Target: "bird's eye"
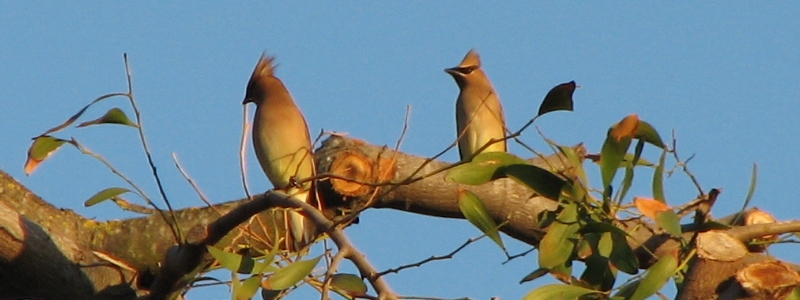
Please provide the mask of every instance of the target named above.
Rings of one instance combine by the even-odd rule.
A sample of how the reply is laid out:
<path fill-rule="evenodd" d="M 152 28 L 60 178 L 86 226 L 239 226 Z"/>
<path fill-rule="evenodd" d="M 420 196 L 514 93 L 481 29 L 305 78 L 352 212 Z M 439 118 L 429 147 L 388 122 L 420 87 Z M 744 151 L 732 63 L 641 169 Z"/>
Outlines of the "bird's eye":
<path fill-rule="evenodd" d="M 467 66 L 469 67 L 464 67 L 460 68 L 460 70 L 463 74 L 467 75 L 472 73 L 472 72 L 479 67 L 476 66 Z"/>

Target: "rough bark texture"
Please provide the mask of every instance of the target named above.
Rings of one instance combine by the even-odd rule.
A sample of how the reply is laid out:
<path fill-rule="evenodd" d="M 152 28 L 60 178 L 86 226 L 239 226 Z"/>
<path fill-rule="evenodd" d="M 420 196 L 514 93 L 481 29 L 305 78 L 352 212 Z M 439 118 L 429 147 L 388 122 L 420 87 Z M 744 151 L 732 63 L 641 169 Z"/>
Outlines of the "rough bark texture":
<path fill-rule="evenodd" d="M 130 299 L 144 292 L 132 283 L 135 274 L 100 257 L 96 253 L 114 258 L 137 270 L 139 275 L 152 271 L 164 259 L 166 252 L 177 244 L 166 221 L 159 215 L 117 221 L 99 222 L 89 220 L 70 211 L 52 207 L 0 170 L 0 297 L 31 297 L 69 299 Z M 502 231 L 519 240 L 535 246 L 547 230 L 536 225 L 540 213 L 558 208 L 554 201 L 533 195 L 529 190 L 508 179 L 501 179 L 479 186 L 464 186 L 444 180 L 447 163 L 409 155 L 344 137 L 332 136 L 315 154 L 321 179 L 320 192 L 329 204 L 325 216 L 344 222 L 352 220 L 353 214 L 368 207 L 393 209 L 438 217 L 463 218 L 457 204 L 457 191 L 462 188 L 469 189 L 483 199 L 492 217 L 498 222 L 507 222 Z M 269 209 L 226 235 L 217 245 L 247 244 L 253 247 L 266 248 L 281 234 L 282 214 Z M 646 268 L 662 253 L 667 253 L 680 244 L 639 219 L 617 224 L 630 234 L 629 243 L 635 251 L 642 267 Z M 191 232 L 210 224 L 247 201 L 239 200 L 218 205 L 212 208 L 190 208 L 177 211 L 175 218 L 184 237 L 196 234 Z M 544 160 L 535 158 L 534 163 L 568 176 L 572 167 L 562 157 L 552 156 Z M 750 264 L 749 260 L 734 267 L 713 267 L 711 274 L 700 265 L 693 271 L 727 281 L 742 266 Z M 691 286 L 680 294 L 686 299 L 694 299 L 696 295 L 721 295 L 720 284 L 712 286 Z M 746 295 L 740 290 L 726 296 L 745 299 Z M 337 163 L 339 157 L 350 160 Z M 336 187 L 343 189 L 343 193 L 336 193 Z M 346 184 L 341 182 L 356 182 L 355 186 Z M 759 258 L 760 254 L 747 254 Z M 252 234 L 243 234 L 245 229 Z"/>

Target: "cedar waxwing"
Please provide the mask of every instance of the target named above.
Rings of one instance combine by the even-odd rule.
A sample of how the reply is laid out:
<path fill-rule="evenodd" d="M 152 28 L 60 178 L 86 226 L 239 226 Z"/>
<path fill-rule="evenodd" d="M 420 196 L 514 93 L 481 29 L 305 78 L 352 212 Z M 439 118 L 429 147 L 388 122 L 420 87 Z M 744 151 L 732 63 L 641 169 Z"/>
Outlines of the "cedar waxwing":
<path fill-rule="evenodd" d="M 252 132 L 253 143 L 256 156 L 263 170 L 275 188 L 284 191 L 294 197 L 307 202 L 321 209 L 317 204 L 312 181 L 298 185 L 297 181 L 315 176 L 315 168 L 311 140 L 305 119 L 281 80 L 274 76 L 273 57 L 262 55 L 249 81 L 243 105 L 253 102 L 256 106 Z M 285 242 L 288 250 L 297 251 L 312 242 L 316 235 L 316 226 L 297 211 L 289 210 L 285 216 L 287 223 L 287 232 L 291 232 L 291 238 L 287 236 Z"/>
<path fill-rule="evenodd" d="M 481 148 L 493 139 L 499 141 L 487 147 L 483 152 L 507 152 L 505 137 L 505 120 L 499 98 L 487 76 L 482 69 L 478 53 L 473 49 L 466 54 L 460 65 L 444 70 L 453 77 L 460 89 L 460 93 L 456 103 L 456 116 L 459 152 L 462 161 L 471 157 Z"/>

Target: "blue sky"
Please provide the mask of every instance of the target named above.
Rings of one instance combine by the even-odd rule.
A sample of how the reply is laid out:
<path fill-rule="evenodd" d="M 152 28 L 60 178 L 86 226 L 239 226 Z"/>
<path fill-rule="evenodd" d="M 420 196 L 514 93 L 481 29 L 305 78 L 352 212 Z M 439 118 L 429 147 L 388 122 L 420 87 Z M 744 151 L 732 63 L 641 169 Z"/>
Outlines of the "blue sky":
<path fill-rule="evenodd" d="M 85 209 L 81 202 L 103 188 L 125 184 L 96 161 L 69 148 L 62 149 L 28 178 L 21 171 L 30 138 L 61 122 L 97 96 L 126 90 L 122 53 L 130 54 L 135 91 L 155 160 L 174 207 L 203 205 L 170 161 L 172 151 L 210 199 L 219 202 L 243 197 L 237 155 L 241 129 L 243 89 L 262 51 L 277 56 L 278 73 L 305 114 L 313 136 L 321 130 L 345 132 L 372 143 L 394 145 L 402 129 L 406 105 L 411 107 L 409 130 L 400 150 L 431 157 L 455 140 L 454 107 L 458 87 L 442 69 L 457 65 L 469 48 L 476 48 L 503 102 L 509 127 L 518 128 L 534 115 L 549 88 L 574 79 L 581 86 L 575 93 L 575 112 L 550 114 L 535 123 L 548 137 L 564 144 L 585 143 L 591 152 L 598 152 L 608 126 L 633 112 L 656 127 L 666 139 L 674 129 L 683 158 L 696 154 L 689 166 L 706 190 L 716 186 L 724 190 L 712 214 L 722 217 L 739 209 L 747 192 L 753 162 L 759 164 L 759 184 L 753 203 L 784 220 L 798 218 L 793 191 L 786 189 L 797 184 L 800 113 L 800 18 L 800 4 L 788 1 L 764 3 L 758 2 L 648 3 L 637 6 L 625 1 L 505 4 L 446 1 L 394 3 L 363 2 L 273 3 L 235 1 L 219 5 L 192 2 L 68 3 L 4 2 L 0 15 L 0 167 L 51 203 L 102 220 L 131 216 L 108 203 Z M 547 280 L 519 285 L 518 280 L 537 267 L 535 254 L 501 265 L 505 257 L 488 239 L 475 244 L 451 259 L 385 277 L 395 290 L 403 295 L 516 299 Z M 464 220 L 442 220 L 387 210 L 370 210 L 347 232 L 356 244 L 380 270 L 447 253 L 479 232 Z M 134 129 L 104 126 L 66 131 L 61 137 L 73 137 L 104 156 L 155 197 L 157 193 Z M 677 174 L 667 180 L 667 201 L 677 205 L 697 196 L 687 177 Z M 250 184 L 256 191 L 271 188 L 250 154 Z M 92 119 L 115 105 L 131 112 L 122 98 L 101 104 L 87 112 Z M 193 292 L 194 299 L 224 299 L 229 294 L 222 288 Z M 539 150 L 547 150 L 535 130 L 526 131 L 522 139 Z M 630 195 L 649 196 L 649 178 L 642 177 Z M 774 253 L 793 262 L 800 261 L 797 252 L 785 246 Z M 509 242 L 512 253 L 529 249 L 521 243 Z M 516 145 L 509 150 L 523 157 L 533 156 Z M 455 162 L 458 152 L 450 150 L 442 159 Z M 651 148 L 644 156 L 655 161 L 659 153 Z M 305 299 L 314 293 L 298 294 L 290 299 Z"/>

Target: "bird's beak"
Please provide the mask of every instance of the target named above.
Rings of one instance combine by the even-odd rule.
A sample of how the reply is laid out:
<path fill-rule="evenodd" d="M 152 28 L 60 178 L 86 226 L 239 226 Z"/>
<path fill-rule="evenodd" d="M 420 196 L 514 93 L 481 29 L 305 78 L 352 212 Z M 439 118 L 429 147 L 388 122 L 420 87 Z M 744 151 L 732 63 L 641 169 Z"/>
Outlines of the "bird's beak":
<path fill-rule="evenodd" d="M 457 72 L 458 74 L 458 67 L 453 67 L 455 68 L 450 68 L 444 69 L 445 72 L 450 74 L 455 75 Z"/>

